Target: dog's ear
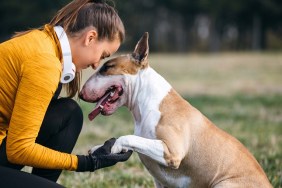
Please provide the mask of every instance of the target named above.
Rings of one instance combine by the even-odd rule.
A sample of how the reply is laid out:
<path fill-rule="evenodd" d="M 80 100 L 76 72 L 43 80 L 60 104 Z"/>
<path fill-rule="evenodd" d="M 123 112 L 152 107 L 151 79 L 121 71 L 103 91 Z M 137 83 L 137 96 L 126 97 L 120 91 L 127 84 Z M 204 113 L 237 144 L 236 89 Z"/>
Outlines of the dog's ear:
<path fill-rule="evenodd" d="M 149 48 L 148 42 L 149 36 L 148 32 L 145 32 L 141 38 L 138 42 L 133 53 L 132 52 L 132 57 L 135 63 L 136 63 L 144 67 L 146 67 L 148 65 L 147 56 L 148 58 Z"/>

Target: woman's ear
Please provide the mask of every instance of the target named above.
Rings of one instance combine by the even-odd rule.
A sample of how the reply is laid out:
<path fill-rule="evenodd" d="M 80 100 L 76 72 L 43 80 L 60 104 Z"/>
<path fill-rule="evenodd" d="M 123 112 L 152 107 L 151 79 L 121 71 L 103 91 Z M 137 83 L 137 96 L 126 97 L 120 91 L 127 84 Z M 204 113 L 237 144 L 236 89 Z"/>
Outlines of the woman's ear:
<path fill-rule="evenodd" d="M 98 34 L 96 30 L 92 29 L 88 31 L 87 31 L 85 35 L 84 42 L 85 45 L 88 46 L 92 44 L 92 43 L 98 39 Z"/>

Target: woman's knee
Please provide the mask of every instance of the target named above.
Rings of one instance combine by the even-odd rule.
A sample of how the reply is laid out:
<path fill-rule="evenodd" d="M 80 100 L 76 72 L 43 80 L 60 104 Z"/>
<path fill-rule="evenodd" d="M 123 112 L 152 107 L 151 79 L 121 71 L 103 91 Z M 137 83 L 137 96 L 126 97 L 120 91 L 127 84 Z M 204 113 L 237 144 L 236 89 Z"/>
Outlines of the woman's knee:
<path fill-rule="evenodd" d="M 72 150 L 77 140 L 82 128 L 83 122 L 83 114 L 81 109 L 77 102 L 71 99 L 67 98 L 62 98 L 55 100 L 51 101 L 42 124 L 40 131 L 36 140 L 36 142 L 53 149 L 64 152 L 70 153 Z M 65 140 L 69 140 L 66 144 Z"/>
<path fill-rule="evenodd" d="M 81 119 L 83 115 L 82 112 L 81 107 L 79 105 L 75 100 L 68 98 L 62 98 L 57 100 L 60 101 L 66 110 L 67 109 L 69 111 L 71 112 L 69 113 L 76 113 L 79 115 L 77 116 L 81 116 Z"/>
<path fill-rule="evenodd" d="M 82 127 L 83 121 L 83 113 L 81 108 L 77 102 L 72 99 L 68 98 L 62 98 L 57 100 L 61 101 L 60 102 L 62 107 L 64 107 L 63 112 L 67 117 L 68 121 L 75 121 L 76 124 L 80 124 Z"/>
<path fill-rule="evenodd" d="M 51 102 L 48 108 L 43 121 L 40 132 L 45 135 L 51 135 L 56 134 L 67 127 L 71 128 L 72 127 L 79 132 L 80 132 L 81 129 L 83 124 L 83 114 L 81 109 L 77 102 L 71 99 L 67 98 L 62 98 L 55 100 L 51 101 Z"/>

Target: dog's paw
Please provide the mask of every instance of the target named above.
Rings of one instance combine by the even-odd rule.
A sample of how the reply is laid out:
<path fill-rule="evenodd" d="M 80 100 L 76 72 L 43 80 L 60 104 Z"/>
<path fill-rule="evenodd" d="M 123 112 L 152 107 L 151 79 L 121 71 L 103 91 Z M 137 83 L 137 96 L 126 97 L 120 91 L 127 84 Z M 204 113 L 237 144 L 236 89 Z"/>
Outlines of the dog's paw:
<path fill-rule="evenodd" d="M 126 152 L 128 151 L 128 148 L 126 146 L 126 137 L 122 136 L 123 137 L 118 138 L 115 143 L 112 147 L 111 149 L 111 153 L 115 153 Z"/>
<path fill-rule="evenodd" d="M 91 154 L 100 147 L 104 145 L 99 145 L 92 147 L 88 152 L 88 154 Z"/>

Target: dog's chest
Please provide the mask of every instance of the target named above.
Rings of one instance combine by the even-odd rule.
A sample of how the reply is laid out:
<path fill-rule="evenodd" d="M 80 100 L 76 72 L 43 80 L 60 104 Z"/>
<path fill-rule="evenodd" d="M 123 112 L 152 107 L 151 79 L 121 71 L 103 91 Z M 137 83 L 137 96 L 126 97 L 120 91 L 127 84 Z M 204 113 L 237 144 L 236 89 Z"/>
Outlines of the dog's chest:
<path fill-rule="evenodd" d="M 141 154 L 138 154 L 140 159 L 151 175 L 161 184 L 167 187 L 188 188 L 192 180 L 187 176 L 185 176 L 182 174 L 177 170 L 166 167 L 164 167 L 160 165 L 153 160 L 148 157 Z"/>
<path fill-rule="evenodd" d="M 135 128 L 134 133 L 134 135 L 139 136 L 145 138 L 154 139 L 156 138 L 155 134 L 155 130 L 153 129 L 145 129 L 141 126 L 142 127 Z"/>
<path fill-rule="evenodd" d="M 141 116 L 142 118 L 140 122 L 136 122 L 135 120 L 135 124 L 134 135 L 144 137 L 144 138 L 155 139 L 156 137 L 156 127 L 159 121 L 161 113 L 157 110 L 159 109 L 150 109 L 142 114 Z"/>

